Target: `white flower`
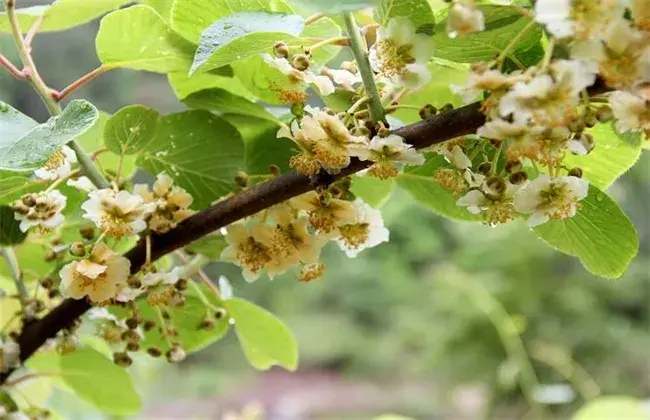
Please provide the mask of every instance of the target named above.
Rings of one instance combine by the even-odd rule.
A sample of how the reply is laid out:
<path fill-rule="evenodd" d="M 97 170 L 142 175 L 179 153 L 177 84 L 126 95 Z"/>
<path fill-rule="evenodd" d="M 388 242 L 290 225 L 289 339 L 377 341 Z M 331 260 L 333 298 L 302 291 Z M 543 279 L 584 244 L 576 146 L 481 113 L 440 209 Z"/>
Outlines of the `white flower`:
<path fill-rule="evenodd" d="M 83 203 L 81 207 L 85 212 L 83 217 L 94 222 L 96 226 L 109 234 L 113 236 L 119 237 L 136 234 L 146 229 L 147 225 L 144 218 L 156 209 L 156 203 L 145 203 L 142 197 L 136 194 L 132 194 L 122 190 L 117 192 L 109 188 L 90 192 L 88 200 Z"/>
<path fill-rule="evenodd" d="M 578 208 L 578 202 L 588 196 L 588 182 L 580 178 L 569 176 L 563 176 L 551 179 L 547 174 L 542 174 L 516 193 L 514 199 L 514 205 L 518 212 L 531 215 L 528 220 L 529 227 L 534 227 L 545 223 L 551 219 L 564 219 L 573 217 L 576 213 Z"/>
<path fill-rule="evenodd" d="M 91 182 L 89 178 L 85 176 L 82 176 L 77 179 L 71 179 L 66 182 L 67 185 L 76 188 L 81 191 L 88 193 L 97 189 L 95 185 Z"/>
<path fill-rule="evenodd" d="M 182 188 L 173 185 L 173 179 L 164 173 L 159 173 L 153 187 L 153 192 L 150 192 L 148 186 L 144 184 L 138 184 L 134 186 L 134 193 L 140 195 L 146 204 L 155 204 L 155 208 L 148 221 L 149 228 L 154 231 L 160 233 L 164 233 L 175 227 L 179 222 L 192 215 L 194 211 L 188 209 L 193 201 L 193 197 Z"/>
<path fill-rule="evenodd" d="M 61 213 L 66 205 L 67 197 L 62 194 L 57 190 L 47 192 L 42 192 L 24 195 L 22 198 L 14 202 L 12 206 L 15 212 L 14 215 L 15 220 L 20 221 L 19 229 L 23 232 L 25 232 L 32 227 L 37 226 L 47 229 L 52 229 L 61 225 L 64 221 L 64 217 Z"/>
<path fill-rule="evenodd" d="M 130 273 L 130 261 L 112 251 L 102 242 L 94 246 L 89 259 L 76 260 L 66 265 L 60 270 L 61 284 L 61 295 L 75 299 L 80 299 L 86 296 L 94 303 L 104 302 L 116 297 L 119 291 L 125 286 Z"/>
<path fill-rule="evenodd" d="M 220 275 L 218 280 L 218 284 L 220 295 L 223 300 L 227 300 L 233 298 L 234 294 L 233 288 L 230 282 L 226 276 Z"/>
<path fill-rule="evenodd" d="M 357 199 L 353 202 L 356 208 L 356 219 L 354 223 L 344 225 L 339 227 L 338 231 L 340 235 L 335 239 L 340 248 L 344 251 L 349 258 L 355 258 L 359 253 L 365 249 L 373 247 L 389 240 L 389 233 L 388 229 L 384 227 L 383 219 L 380 211 L 373 208 L 366 203 L 361 199 Z"/>
<path fill-rule="evenodd" d="M 465 207 L 473 214 L 483 214 L 485 221 L 491 225 L 495 225 L 507 222 L 514 219 L 516 215 L 513 199 L 514 195 L 521 187 L 513 184 L 506 180 L 498 176 L 486 177 L 478 175 L 474 182 L 469 184 L 473 187 L 462 197 L 456 203 L 458 206 Z M 478 181 L 480 184 L 476 185 Z"/>
<path fill-rule="evenodd" d="M 616 91 L 609 96 L 609 101 L 617 121 L 616 126 L 620 132 L 644 130 L 650 132 L 650 101 L 628 92 L 620 91 Z"/>
<path fill-rule="evenodd" d="M 467 157 L 460 146 L 456 145 L 451 151 L 446 148 L 437 149 L 442 153 L 445 158 L 450 164 L 458 169 L 463 170 L 471 168 L 472 164 L 471 160 Z"/>
<path fill-rule="evenodd" d="M 309 215 L 310 225 L 320 234 L 329 234 L 335 232 L 337 227 L 345 224 L 354 222 L 357 217 L 355 205 L 351 202 L 335 198 L 325 199 L 314 191 L 310 191 L 291 200 L 291 206 L 296 209 L 304 211 Z"/>
<path fill-rule="evenodd" d="M 121 289 L 116 299 L 118 302 L 126 302 L 134 300 L 143 294 L 149 289 L 161 285 L 175 285 L 180 279 L 178 273 L 179 267 L 176 267 L 169 272 L 150 272 L 144 275 L 140 280 L 141 286 L 136 288 L 127 286 Z"/>
<path fill-rule="evenodd" d="M 460 0 L 455 2 L 449 11 L 447 22 L 447 33 L 450 38 L 455 38 L 459 35 L 463 35 L 475 32 L 483 31 L 485 28 L 485 19 L 481 10 L 477 8 L 473 0 Z"/>
<path fill-rule="evenodd" d="M 51 156 L 43 167 L 34 171 L 34 175 L 38 178 L 46 180 L 55 180 L 69 175 L 72 171 L 71 164 L 77 162 L 76 155 L 72 149 L 65 145 Z"/>
<path fill-rule="evenodd" d="M 341 85 L 348 85 L 352 86 L 358 83 L 362 82 L 361 74 L 359 72 L 353 73 L 347 70 L 343 69 L 329 69 L 328 71 L 331 76 L 336 84 Z"/>
<path fill-rule="evenodd" d="M 497 70 L 487 70 L 481 73 L 471 72 L 465 85 L 450 85 L 452 92 L 461 96 L 464 102 L 468 103 L 476 99 L 476 97 L 485 91 L 492 93 L 502 91 L 506 91 L 518 81 L 521 80 L 521 76 L 517 74 L 504 74 Z"/>
<path fill-rule="evenodd" d="M 570 140 L 567 141 L 567 149 L 572 153 L 578 155 L 586 155 L 590 153 L 593 149 L 595 145 L 594 139 L 592 135 L 585 133 L 581 133 L 583 134 L 573 136 Z"/>
<path fill-rule="evenodd" d="M 0 372 L 3 373 L 20 366 L 20 345 L 10 338 L 8 338 L 5 340 L 0 339 Z"/>
<path fill-rule="evenodd" d="M 574 116 L 576 108 L 579 102 L 579 94 L 587 87 L 595 82 L 596 75 L 591 67 L 578 60 L 557 60 L 551 66 L 550 73 L 537 76 L 528 82 L 518 82 L 513 87 L 500 101 L 499 111 L 502 117 L 513 116 L 516 123 L 523 124 L 531 121 L 537 124 L 552 126 L 561 125 Z"/>
<path fill-rule="evenodd" d="M 357 157 L 363 161 L 369 160 L 376 163 L 369 169 L 369 173 L 381 179 L 387 179 L 397 176 L 398 170 L 393 163 L 402 163 L 408 165 L 422 165 L 425 161 L 424 156 L 420 154 L 410 145 L 404 142 L 404 137 L 392 134 L 386 137 L 375 136 L 370 142 L 369 146 L 361 146 L 353 149 L 352 155 Z"/>
<path fill-rule="evenodd" d="M 578 40 L 583 41 L 602 35 L 604 28 L 614 19 L 618 19 L 623 16 L 624 6 L 621 0 L 538 0 L 535 4 L 535 21 L 544 24 L 549 32 L 558 38 L 573 37 Z"/>
<path fill-rule="evenodd" d="M 388 77 L 397 85 L 416 89 L 430 81 L 430 74 L 427 64 L 433 52 L 433 42 L 430 36 L 417 33 L 411 21 L 405 18 L 393 18 L 388 23 L 387 27 L 380 28 L 377 33 L 377 40 L 370 50 L 369 57 L 372 68 L 382 77 Z"/>
<path fill-rule="evenodd" d="M 276 270 L 270 266 L 273 259 L 271 252 L 270 247 L 259 239 L 260 234 L 260 230 L 266 228 L 261 225 L 256 225 L 249 229 L 240 223 L 228 226 L 225 238 L 228 245 L 221 254 L 221 259 L 224 261 L 234 263 L 242 268 L 244 278 L 250 282 L 255 281 L 266 267 L 269 277 L 272 278 L 277 274 L 281 274 L 282 270 Z"/>
<path fill-rule="evenodd" d="M 115 324 L 119 324 L 120 322 L 116 315 L 108 311 L 108 309 L 104 307 L 92 307 L 87 313 L 89 319 L 95 321 L 111 321 L 115 323 Z"/>
<path fill-rule="evenodd" d="M 302 71 L 293 67 L 285 57 L 273 57 L 267 53 L 261 56 L 265 62 L 289 77 L 292 83 L 298 83 L 303 82 L 307 84 L 314 84 L 322 95 L 326 96 L 332 94 L 335 89 L 333 83 L 329 77 L 321 75 L 315 75 L 312 71 L 308 69 Z"/>

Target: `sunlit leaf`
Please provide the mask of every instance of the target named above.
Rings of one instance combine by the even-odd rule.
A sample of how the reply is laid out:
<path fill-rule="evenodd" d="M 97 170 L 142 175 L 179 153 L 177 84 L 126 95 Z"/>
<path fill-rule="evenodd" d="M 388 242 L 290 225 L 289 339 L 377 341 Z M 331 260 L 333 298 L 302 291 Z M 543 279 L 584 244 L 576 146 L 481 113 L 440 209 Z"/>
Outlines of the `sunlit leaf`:
<path fill-rule="evenodd" d="M 160 115 L 155 110 L 139 105 L 134 105 L 123 108 L 110 117 L 106 124 L 104 132 L 104 140 L 107 148 L 114 153 L 121 155 L 127 155 L 139 153 L 154 137 Z"/>

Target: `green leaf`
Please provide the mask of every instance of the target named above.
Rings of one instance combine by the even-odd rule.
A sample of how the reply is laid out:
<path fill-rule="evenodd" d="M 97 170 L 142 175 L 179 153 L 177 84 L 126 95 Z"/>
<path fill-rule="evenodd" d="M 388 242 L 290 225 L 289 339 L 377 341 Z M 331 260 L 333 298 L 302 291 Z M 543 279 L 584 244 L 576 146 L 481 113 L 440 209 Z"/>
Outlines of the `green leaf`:
<path fill-rule="evenodd" d="M 291 35 L 296 37 L 304 30 L 304 19 L 299 15 L 265 12 L 240 12 L 218 20 L 202 32 L 192 66 L 190 70 L 190 75 L 200 70 L 208 70 L 220 67 L 262 53 L 270 51 L 276 41 L 290 39 Z"/>
<path fill-rule="evenodd" d="M 154 9 L 167 21 L 169 21 L 171 17 L 171 9 L 173 5 L 174 0 L 140 0 L 140 4 L 141 3 L 148 5 Z"/>
<path fill-rule="evenodd" d="M 20 176 L 20 174 L 12 173 L 12 175 L 4 176 L 0 179 L 0 204 L 5 204 L 10 203 L 19 198 L 25 194 L 42 190 L 46 184 L 32 180 L 28 177 Z"/>
<path fill-rule="evenodd" d="M 129 375 L 126 370 L 118 366 L 97 351 L 90 347 L 82 347 L 71 353 L 61 356 L 60 365 L 64 380 L 79 397 L 93 405 L 102 411 L 110 414 L 125 415 L 134 414 L 140 411 L 142 407 L 142 401 L 135 388 Z"/>
<path fill-rule="evenodd" d="M 454 67 L 434 62 L 428 63 L 428 67 L 431 74 L 431 81 L 420 89 L 406 95 L 400 102 L 400 104 L 421 107 L 428 103 L 438 108 L 448 103 L 458 106 L 463 104 L 462 98 L 451 91 L 450 85 L 456 84 L 461 85 L 466 82 L 469 72 L 460 65 Z M 390 114 L 404 123 L 413 123 L 419 121 L 420 117 L 418 111 L 414 109 L 399 109 L 397 112 Z"/>
<path fill-rule="evenodd" d="M 223 236 L 217 233 L 215 234 L 205 236 L 185 247 L 191 253 L 204 255 L 214 261 L 219 261 L 221 253 L 228 245 Z"/>
<path fill-rule="evenodd" d="M 153 139 L 160 116 L 157 111 L 147 107 L 139 105 L 132 105 L 121 109 L 108 119 L 104 131 L 104 140 L 107 148 L 114 153 L 121 155 L 127 155 L 139 153 Z"/>
<path fill-rule="evenodd" d="M 106 124 L 111 116 L 104 112 L 100 112 L 99 117 L 95 124 L 86 132 L 76 139 L 77 143 L 83 148 L 89 152 L 99 150 L 104 148 L 104 132 Z M 115 174 L 120 165 L 120 156 L 108 151 L 107 153 L 102 153 L 97 157 L 96 161 L 102 170 Z M 136 171 L 135 160 L 135 156 L 125 156 L 122 160 L 122 178 L 128 178 Z"/>
<path fill-rule="evenodd" d="M 471 63 L 491 60 L 508 46 L 513 39 L 531 22 L 530 18 L 523 15 L 514 8 L 506 6 L 496 6 L 488 5 L 480 7 L 485 17 L 485 31 L 469 34 L 452 39 L 445 33 L 446 21 L 437 26 L 436 34 L 433 39 L 436 47 L 435 52 L 436 57 L 462 63 Z M 537 63 L 543 57 L 544 51 L 541 45 L 542 29 L 539 24 L 529 28 L 507 55 L 508 58 L 518 66 L 524 68 Z"/>
<path fill-rule="evenodd" d="M 203 110 L 193 110 L 161 117 L 156 136 L 143 153 L 138 157 L 137 164 L 154 175 L 164 171 L 180 186 L 188 191 L 194 198 L 194 202 L 197 208 L 204 208 L 209 206 L 211 202 L 233 190 L 235 174 L 244 166 L 244 146 L 240 135 L 235 128 L 222 118 Z"/>
<path fill-rule="evenodd" d="M 641 143 L 635 145 L 628 143 L 619 137 L 614 130 L 613 126 L 609 124 L 599 124 L 586 132 L 593 134 L 596 146 L 588 155 L 580 156 L 569 154 L 565 157 L 564 163 L 568 168 L 577 167 L 583 168 L 583 177 L 595 186 L 603 190 L 612 185 L 617 179 L 631 168 L 637 161 L 641 153 Z"/>
<path fill-rule="evenodd" d="M 64 145 L 91 128 L 95 123 L 98 117 L 98 111 L 93 105 L 84 100 L 72 100 L 59 116 L 53 117 L 47 122 L 37 126 L 19 138 L 4 137 L 0 138 L 0 169 L 16 171 L 28 171 L 36 169 L 46 162 L 49 157 Z"/>
<path fill-rule="evenodd" d="M 26 280 L 33 280 L 49 274 L 53 270 L 53 265 L 49 262 L 45 261 L 45 257 L 49 249 L 49 248 L 40 244 L 36 244 L 28 242 L 24 242 L 15 248 L 15 249 L 20 265 L 23 269 Z M 0 276 L 12 276 L 7 266 L 3 264 L 0 264 Z"/>
<path fill-rule="evenodd" d="M 423 33 L 429 35 L 433 35 L 435 24 L 435 20 L 433 12 L 427 0 L 381 0 L 374 11 L 375 18 L 382 26 L 386 26 L 391 19 L 399 17 L 406 18 L 412 22 L 418 33 Z"/>
<path fill-rule="evenodd" d="M 535 233 L 545 242 L 552 247 L 566 254 L 578 257 L 587 270 L 599 276 L 609 278 L 618 278 L 624 273 L 628 265 L 638 252 L 639 242 L 636 230 L 629 218 L 609 196 L 594 186 L 590 186 L 588 197 L 580 202 L 581 206 L 577 213 L 573 218 L 561 220 L 552 220 L 534 229 Z"/>
<path fill-rule="evenodd" d="M 433 153 L 427 159 L 424 165 L 407 167 L 404 172 L 398 175 L 397 180 L 398 185 L 406 190 L 418 201 L 430 208 L 436 213 L 449 218 L 464 221 L 477 221 L 481 220 L 480 216 L 471 214 L 467 209 L 456 205 L 458 198 L 445 189 L 431 176 L 438 167 L 451 168 L 443 156 Z"/>
<path fill-rule="evenodd" d="M 168 79 L 177 97 L 182 100 L 193 93 L 208 89 L 217 88 L 225 90 L 235 95 L 243 97 L 252 101 L 256 98 L 242 83 L 238 78 L 234 77 L 232 67 L 224 67 L 212 71 L 199 73 L 189 76 L 189 68 L 183 71 L 169 74 Z M 230 74 L 222 75 L 221 69 L 228 69 Z"/>
<path fill-rule="evenodd" d="M 287 80 L 287 76 L 282 73 L 277 69 L 270 66 L 263 60 L 261 56 L 258 55 L 233 63 L 232 66 L 236 76 L 246 88 L 262 101 L 272 104 L 284 104 L 278 97 L 276 86 L 282 86 L 286 84 Z"/>
<path fill-rule="evenodd" d="M 234 298 L 224 302 L 230 315 L 234 321 L 234 327 L 243 350 L 251 365 L 259 370 L 269 370 L 274 364 L 292 371 L 296 369 L 298 364 L 298 354 L 297 343 L 293 334 L 283 323 L 272 314 L 259 306 L 245 300 Z"/>
<path fill-rule="evenodd" d="M 236 95 L 226 90 L 219 88 L 214 88 L 196 92 L 186 97 L 182 102 L 190 108 L 202 109 L 224 113 L 244 115 L 267 120 L 278 123 L 277 118 L 268 112 L 264 107 L 245 98 Z"/>
<path fill-rule="evenodd" d="M 39 28 L 38 32 L 58 31 L 74 27 L 88 22 L 129 2 L 130 0 L 58 0 L 50 6 L 35 6 L 16 9 L 16 12 L 22 32 L 27 32 L 38 19 L 43 15 L 43 21 Z M 11 29 L 5 12 L 0 13 L 0 32 L 10 33 Z"/>
<path fill-rule="evenodd" d="M 168 73 L 188 69 L 192 61 L 194 47 L 170 29 L 162 17 L 151 7 L 144 5 L 138 5 L 113 12 L 102 19 L 96 41 L 96 48 L 99 59 L 107 67 L 114 68 L 118 67 L 162 73 Z"/>
<path fill-rule="evenodd" d="M 348 11 L 353 11 L 368 8 L 375 7 L 379 0 L 296 0 L 300 3 L 314 12 L 324 12 L 328 14 L 333 14 Z"/>
<path fill-rule="evenodd" d="M 291 13 L 293 9 L 283 0 L 213 0 L 209 1 L 201 0 L 174 0 L 171 13 L 171 23 L 173 30 L 180 34 L 185 38 L 195 44 L 198 44 L 200 36 L 204 29 L 208 27 L 221 18 L 232 15 L 239 12 L 254 11 L 279 12 Z"/>
<path fill-rule="evenodd" d="M 352 181 L 351 191 L 355 196 L 362 199 L 371 206 L 375 208 L 379 208 L 385 204 L 397 185 L 395 179 L 381 180 L 372 176 L 359 176 L 357 175 L 352 177 L 353 183 Z"/>
<path fill-rule="evenodd" d="M 601 396 L 588 402 L 573 415 L 572 420 L 646 420 L 649 418 L 648 413 L 642 402 L 634 398 L 625 396 Z"/>
<path fill-rule="evenodd" d="M 12 398 L 10 394 L 5 389 L 0 389 L 0 407 L 4 409 L 7 413 L 15 412 L 19 410 L 19 408 L 16 403 Z M 6 417 L 10 418 L 9 416 Z"/>
<path fill-rule="evenodd" d="M 20 138 L 29 131 L 38 126 L 39 124 L 35 121 L 4 102 L 0 101 L 0 127 L 2 135 L 0 138 L 0 145 L 10 143 Z"/>
<path fill-rule="evenodd" d="M 20 244 L 26 239 L 27 233 L 23 232 L 19 229 L 20 222 L 16 220 L 15 221 L 14 212 L 11 207 L 2 205 L 4 206 L 0 206 L 0 246 L 11 246 Z"/>
<path fill-rule="evenodd" d="M 226 120 L 237 128 L 243 138 L 245 147 L 245 162 L 244 169 L 250 177 L 252 182 L 261 181 L 269 177 L 269 166 L 274 165 L 278 166 L 282 172 L 289 169 L 289 159 L 294 153 L 295 145 L 291 140 L 284 138 L 278 138 L 277 133 L 280 127 L 276 122 L 243 115 L 231 114 L 227 114 L 223 116 Z"/>

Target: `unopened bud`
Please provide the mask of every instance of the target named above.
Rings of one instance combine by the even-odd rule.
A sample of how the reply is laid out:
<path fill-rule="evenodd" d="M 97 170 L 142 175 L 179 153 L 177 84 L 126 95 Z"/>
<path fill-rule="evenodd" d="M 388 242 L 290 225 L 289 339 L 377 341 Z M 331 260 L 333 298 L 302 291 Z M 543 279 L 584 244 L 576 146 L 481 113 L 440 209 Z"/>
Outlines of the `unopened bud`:
<path fill-rule="evenodd" d="M 162 355 L 162 351 L 159 348 L 155 347 L 148 347 L 146 351 L 150 356 L 156 358 L 161 356 Z"/>
<path fill-rule="evenodd" d="M 507 188 L 506 181 L 500 176 L 490 176 L 485 182 L 485 186 L 489 190 L 485 192 L 491 195 L 498 197 L 502 195 L 506 192 Z"/>
<path fill-rule="evenodd" d="M 57 253 L 52 250 L 50 250 L 46 253 L 44 258 L 46 262 L 51 262 L 57 259 Z"/>
<path fill-rule="evenodd" d="M 585 114 L 583 118 L 585 123 L 586 127 L 591 128 L 595 126 L 598 122 L 598 119 L 596 113 L 590 109 Z"/>
<path fill-rule="evenodd" d="M 596 116 L 599 122 L 607 122 L 611 120 L 614 116 L 612 108 L 608 106 L 602 106 L 598 108 L 596 112 Z"/>
<path fill-rule="evenodd" d="M 126 349 L 130 352 L 138 352 L 140 349 L 140 345 L 136 342 L 131 342 L 127 343 Z"/>
<path fill-rule="evenodd" d="M 136 277 L 132 276 L 130 276 L 127 280 L 127 284 L 130 288 L 137 289 L 141 287 L 142 285 L 141 281 Z"/>
<path fill-rule="evenodd" d="M 79 229 L 79 232 L 83 239 L 90 240 L 94 239 L 95 235 L 95 231 L 94 227 L 90 226 L 86 226 Z"/>
<path fill-rule="evenodd" d="M 249 184 L 250 180 L 248 175 L 246 172 L 242 171 L 238 171 L 235 176 L 235 182 L 238 186 L 242 188 L 246 188 Z"/>
<path fill-rule="evenodd" d="M 218 308 L 215 312 L 214 317 L 218 320 L 225 318 L 227 314 L 227 311 L 223 308 Z"/>
<path fill-rule="evenodd" d="M 288 58 L 290 51 L 288 46 L 285 42 L 281 41 L 279 41 L 274 44 L 273 49 L 275 55 L 279 57 Z"/>
<path fill-rule="evenodd" d="M 113 360 L 116 365 L 122 367 L 129 367 L 133 363 L 132 359 L 128 356 L 128 354 L 120 352 L 117 352 L 113 354 Z"/>
<path fill-rule="evenodd" d="M 522 170 L 522 165 L 520 161 L 508 161 L 505 166 L 506 171 L 511 174 L 519 172 Z"/>
<path fill-rule="evenodd" d="M 391 130 L 387 128 L 383 127 L 379 129 L 377 133 L 378 136 L 384 138 L 388 137 L 391 133 Z"/>
<path fill-rule="evenodd" d="M 516 185 L 520 184 L 524 182 L 528 179 L 528 177 L 526 173 L 522 171 L 523 172 L 517 172 L 510 175 L 509 180 L 511 183 Z"/>
<path fill-rule="evenodd" d="M 270 164 L 268 169 L 270 174 L 274 175 L 272 176 L 277 176 L 281 175 L 281 169 L 279 166 L 272 164 Z"/>
<path fill-rule="evenodd" d="M 166 357 L 169 363 L 178 363 L 184 360 L 186 356 L 186 354 L 182 347 L 179 344 L 175 343 L 177 344 L 173 344 L 171 349 L 166 353 Z"/>
<path fill-rule="evenodd" d="M 568 173 L 568 175 L 573 177 L 582 178 L 583 174 L 583 170 L 582 169 L 578 167 L 573 167 L 575 168 L 570 169 Z"/>
<path fill-rule="evenodd" d="M 438 111 L 436 107 L 430 104 L 427 104 L 419 110 L 419 114 L 420 118 L 424 120 L 430 118 L 434 116 L 438 113 Z"/>
<path fill-rule="evenodd" d="M 40 282 L 41 287 L 48 289 L 52 288 L 53 284 L 53 279 L 50 277 L 44 277 Z"/>
<path fill-rule="evenodd" d="M 579 133 L 583 131 L 586 127 L 584 122 L 582 119 L 578 119 L 570 124 L 569 127 L 570 130 L 575 133 Z"/>
<path fill-rule="evenodd" d="M 478 169 L 477 167 L 478 172 L 484 175 L 488 175 L 490 173 L 491 169 L 492 166 L 490 162 L 484 162 L 480 164 L 479 163 Z"/>
<path fill-rule="evenodd" d="M 174 286 L 176 290 L 181 291 L 183 291 L 187 289 L 188 285 L 188 280 L 186 279 L 179 279 L 175 284 Z"/>
<path fill-rule="evenodd" d="M 79 242 L 75 242 L 70 245 L 69 251 L 72 255 L 77 257 L 81 257 L 85 256 L 86 252 L 84 243 Z"/>
<path fill-rule="evenodd" d="M 25 194 L 21 199 L 23 204 L 27 206 L 28 207 L 34 207 L 36 204 L 36 200 L 33 194 Z"/>
<path fill-rule="evenodd" d="M 134 318 L 128 318 L 125 322 L 125 323 L 129 329 L 133 330 L 137 329 L 137 328 L 140 323 L 138 319 Z"/>
<path fill-rule="evenodd" d="M 202 320 L 199 325 L 199 329 L 207 331 L 213 330 L 215 326 L 215 325 L 213 321 L 207 318 L 206 318 Z"/>
<path fill-rule="evenodd" d="M 121 333 L 121 339 L 126 342 L 138 342 L 140 339 L 140 337 L 137 332 L 136 332 L 132 330 L 127 330 Z"/>
<path fill-rule="evenodd" d="M 448 112 L 454 109 L 454 107 L 451 103 L 447 103 L 440 108 L 440 112 L 443 113 Z"/>
<path fill-rule="evenodd" d="M 300 71 L 303 71 L 308 69 L 310 65 L 310 61 L 308 56 L 304 54 L 296 54 L 292 59 L 291 63 L 292 67 Z"/>
<path fill-rule="evenodd" d="M 148 320 L 144 322 L 143 327 L 144 331 L 147 332 L 151 331 L 152 330 L 156 327 L 156 323 L 154 321 Z"/>

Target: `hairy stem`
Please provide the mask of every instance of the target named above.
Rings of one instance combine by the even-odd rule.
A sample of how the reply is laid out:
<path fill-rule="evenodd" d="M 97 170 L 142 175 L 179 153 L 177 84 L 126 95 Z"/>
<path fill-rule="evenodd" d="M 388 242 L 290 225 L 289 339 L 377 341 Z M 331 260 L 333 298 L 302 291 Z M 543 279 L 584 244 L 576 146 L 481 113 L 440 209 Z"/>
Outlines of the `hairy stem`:
<path fill-rule="evenodd" d="M 56 100 L 60 102 L 64 99 L 69 95 L 95 78 L 111 69 L 102 65 L 92 71 L 81 77 L 65 88 L 59 92 L 54 94 Z"/>
<path fill-rule="evenodd" d="M 366 91 L 366 95 L 370 98 L 370 117 L 374 123 L 385 121 L 384 111 L 377 86 L 374 79 L 374 73 L 371 68 L 368 58 L 368 54 L 367 47 L 356 24 L 353 13 L 349 12 L 342 15 L 344 19 L 348 34 L 350 38 L 350 46 L 357 63 L 358 68 Z"/>
<path fill-rule="evenodd" d="M 20 70 L 11 63 L 4 55 L 0 54 L 0 66 L 6 68 L 11 75 L 18 79 L 23 79 L 26 77 L 25 76 L 24 72 Z"/>
<path fill-rule="evenodd" d="M 23 274 L 21 269 L 16 255 L 12 247 L 7 247 L 2 249 L 2 253 L 10 270 L 12 278 L 15 284 L 17 292 L 22 303 L 23 303 L 29 298 L 28 293 L 23 281 Z"/>
<path fill-rule="evenodd" d="M 25 77 L 39 95 L 51 115 L 55 116 L 61 114 L 61 107 L 59 103 L 55 98 L 58 95 L 44 83 L 38 72 L 23 36 L 15 10 L 15 0 L 5 0 L 5 9 L 10 23 L 12 35 L 14 39 L 18 52 L 24 67 L 23 73 Z M 98 188 L 106 188 L 110 185 L 106 179 L 100 173 L 90 158 L 78 144 L 73 140 L 67 144 L 76 154 L 79 165 L 83 168 L 86 175 Z M 30 43 L 33 36 L 34 36 L 30 30 Z"/>

